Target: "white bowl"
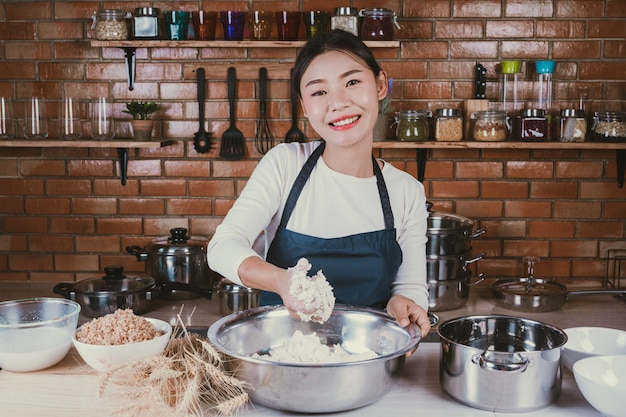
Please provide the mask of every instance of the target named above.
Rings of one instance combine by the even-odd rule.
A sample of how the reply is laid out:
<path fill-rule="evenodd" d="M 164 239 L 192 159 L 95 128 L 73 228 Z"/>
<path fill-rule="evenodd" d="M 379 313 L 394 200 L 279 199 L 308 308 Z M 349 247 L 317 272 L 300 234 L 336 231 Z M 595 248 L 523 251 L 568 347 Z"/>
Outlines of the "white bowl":
<path fill-rule="evenodd" d="M 0 303 L 0 367 L 6 371 L 21 372 L 28 372 L 40 370 L 53 366 L 62 360 L 70 350 L 72 333 L 76 330 L 79 313 L 81 309 L 79 304 L 73 301 L 59 298 L 47 297 L 8 301 Z"/>
<path fill-rule="evenodd" d="M 172 331 L 172 326 L 164 321 L 152 318 L 146 318 L 162 335 L 146 341 L 119 345 L 97 345 L 80 342 L 76 339 L 76 331 L 72 336 L 72 341 L 75 347 L 82 358 L 90 367 L 100 372 L 107 372 L 120 367 L 128 363 L 140 360 L 163 352 L 170 338 Z"/>
<path fill-rule="evenodd" d="M 626 355 L 615 355 L 611 356 L 595 356 L 582 359 L 575 363 L 573 367 L 573 371 L 576 382 L 585 399 L 597 410 L 606 417 L 622 417 L 625 415 L 624 406 L 624 398 L 626 398 Z"/>
<path fill-rule="evenodd" d="M 574 363 L 579 360 L 587 357 L 596 356 L 619 355 L 626 355 L 626 331 L 608 328 L 596 327 L 577 327 L 564 330 L 568 337 L 568 340 L 564 346 L 563 355 L 564 366 L 571 371 Z"/>

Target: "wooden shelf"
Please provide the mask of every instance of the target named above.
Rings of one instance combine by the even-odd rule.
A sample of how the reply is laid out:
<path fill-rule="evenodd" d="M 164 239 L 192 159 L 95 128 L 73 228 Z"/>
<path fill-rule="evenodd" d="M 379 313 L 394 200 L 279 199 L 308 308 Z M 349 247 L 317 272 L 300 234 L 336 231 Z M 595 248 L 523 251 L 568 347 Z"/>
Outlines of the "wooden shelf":
<path fill-rule="evenodd" d="M 91 40 L 91 47 L 122 48 L 220 48 L 269 48 L 302 47 L 306 42 L 305 40 L 291 41 L 282 41 L 276 40 L 260 41 L 252 40 L 232 41 L 218 40 L 208 41 L 192 40 L 182 41 L 160 40 L 135 40 L 111 41 Z M 371 48 L 398 48 L 401 42 L 395 41 L 365 41 L 366 45 Z"/>
<path fill-rule="evenodd" d="M 0 147 L 62 147 L 85 148 L 158 148 L 175 144 L 175 140 L 148 141 L 142 142 L 131 139 L 102 140 L 86 139 L 66 140 L 50 138 L 42 140 L 16 139 L 10 140 L 0 140 Z"/>
<path fill-rule="evenodd" d="M 463 142 L 445 142 L 441 141 L 421 142 L 380 141 L 382 142 L 374 142 L 373 147 L 380 149 L 390 148 L 403 149 L 418 149 L 422 148 L 431 149 L 553 149 L 557 150 L 568 149 L 611 149 L 615 150 L 626 149 L 626 143 L 579 142 L 527 142 L 515 141 L 493 142 L 461 141 Z"/>

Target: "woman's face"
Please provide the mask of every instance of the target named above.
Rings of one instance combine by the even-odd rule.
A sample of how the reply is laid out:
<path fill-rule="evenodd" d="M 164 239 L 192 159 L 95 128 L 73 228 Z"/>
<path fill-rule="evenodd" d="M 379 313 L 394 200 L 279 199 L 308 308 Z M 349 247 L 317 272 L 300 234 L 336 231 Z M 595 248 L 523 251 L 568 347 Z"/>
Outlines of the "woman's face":
<path fill-rule="evenodd" d="M 329 143 L 346 146 L 365 140 L 373 140 L 373 130 L 378 115 L 379 101 L 387 94 L 387 82 L 385 74 L 381 71 L 379 77 L 375 77 L 371 69 L 347 53 L 336 51 L 329 51 L 315 58 L 304 72 L 300 85 L 302 107 L 305 115 L 317 133 Z"/>

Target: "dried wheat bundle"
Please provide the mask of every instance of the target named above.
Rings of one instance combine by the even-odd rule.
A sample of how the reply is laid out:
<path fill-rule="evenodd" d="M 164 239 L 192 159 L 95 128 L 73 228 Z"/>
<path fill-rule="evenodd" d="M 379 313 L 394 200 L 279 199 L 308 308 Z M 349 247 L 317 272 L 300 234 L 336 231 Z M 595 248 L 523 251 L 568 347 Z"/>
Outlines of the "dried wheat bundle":
<path fill-rule="evenodd" d="M 105 374 L 100 387 L 100 394 L 104 393 L 109 383 L 123 386 L 126 394 L 132 404 L 116 411 L 120 415 L 157 415 L 167 417 L 184 417 L 209 415 L 222 416 L 231 416 L 242 410 L 248 403 L 247 385 L 233 376 L 225 367 L 225 359 L 222 354 L 213 348 L 206 338 L 187 331 L 178 313 L 177 323 L 165 351 L 160 355 L 129 364 Z"/>

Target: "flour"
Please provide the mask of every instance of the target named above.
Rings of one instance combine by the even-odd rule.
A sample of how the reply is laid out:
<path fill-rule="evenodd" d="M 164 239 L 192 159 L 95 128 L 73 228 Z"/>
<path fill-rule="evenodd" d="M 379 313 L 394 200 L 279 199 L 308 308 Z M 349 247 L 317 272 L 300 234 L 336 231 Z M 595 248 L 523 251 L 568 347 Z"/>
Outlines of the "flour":
<path fill-rule="evenodd" d="M 291 281 L 290 293 L 294 296 L 301 302 L 302 308 L 298 312 L 299 317 L 305 322 L 312 321 L 323 323 L 329 319 L 335 304 L 335 299 L 332 286 L 327 281 L 321 270 L 311 277 L 306 275 L 312 266 L 306 258 L 301 258 L 295 266 L 288 270 L 292 272 Z"/>
<path fill-rule="evenodd" d="M 341 345 L 324 345 L 316 333 L 306 335 L 297 329 L 291 338 L 287 339 L 284 343 L 271 349 L 267 355 L 252 354 L 252 358 L 265 359 L 275 362 L 305 364 L 327 364 L 352 362 L 376 358 L 378 354 L 372 350 L 366 349 L 361 349 L 359 353 L 352 353 L 348 351 Z"/>

